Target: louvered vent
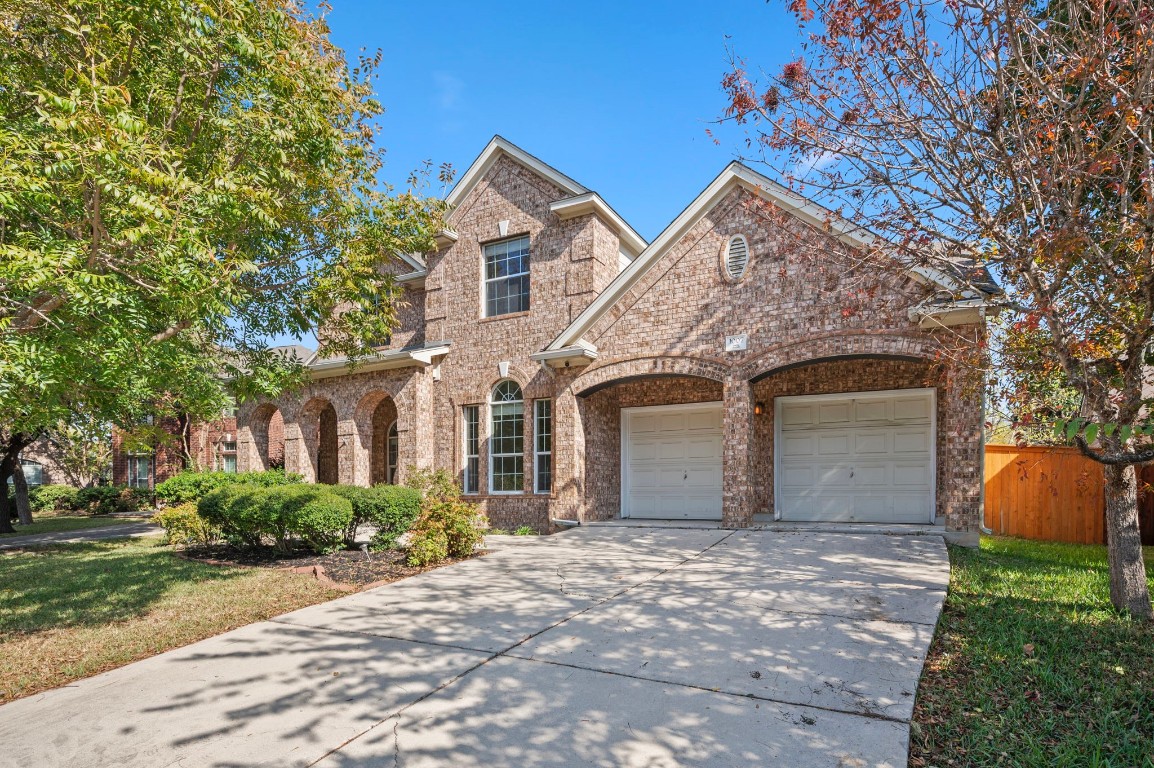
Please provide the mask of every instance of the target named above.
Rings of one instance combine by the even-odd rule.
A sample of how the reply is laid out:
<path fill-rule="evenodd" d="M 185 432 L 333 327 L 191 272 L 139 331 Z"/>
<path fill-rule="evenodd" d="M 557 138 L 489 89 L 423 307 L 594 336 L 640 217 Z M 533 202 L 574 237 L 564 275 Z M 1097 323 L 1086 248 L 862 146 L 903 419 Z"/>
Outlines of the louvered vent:
<path fill-rule="evenodd" d="M 726 260 L 726 272 L 731 279 L 737 280 L 742 278 L 746 271 L 750 257 L 748 243 L 743 235 L 735 235 L 729 241 Z"/>

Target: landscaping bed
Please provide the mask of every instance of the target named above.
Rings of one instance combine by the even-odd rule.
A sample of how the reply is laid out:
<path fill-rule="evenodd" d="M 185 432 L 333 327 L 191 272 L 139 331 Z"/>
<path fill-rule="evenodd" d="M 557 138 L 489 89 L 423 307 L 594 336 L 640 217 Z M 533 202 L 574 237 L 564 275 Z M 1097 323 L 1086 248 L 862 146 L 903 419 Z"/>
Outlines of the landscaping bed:
<path fill-rule="evenodd" d="M 1110 606 L 1105 547 L 1046 543 L 992 537 L 983 538 L 980 549 L 951 548 L 951 587 L 919 687 L 911 731 L 910 766 L 917 768 L 957 766 L 1096 766 L 1100 768 L 1154 768 L 1154 628 L 1116 613 Z M 1148 573 L 1153 556 L 1147 547 Z"/>
<path fill-rule="evenodd" d="M 340 584 L 359 588 L 391 582 L 459 561 L 463 558 L 450 558 L 434 565 L 411 566 L 406 563 L 406 553 L 398 549 L 366 553 L 359 550 L 345 550 L 319 555 L 303 549 L 285 553 L 271 547 L 249 548 L 236 548 L 226 544 L 209 547 L 189 549 L 181 554 L 186 558 L 217 565 L 269 568 L 321 568 L 324 575 Z"/>

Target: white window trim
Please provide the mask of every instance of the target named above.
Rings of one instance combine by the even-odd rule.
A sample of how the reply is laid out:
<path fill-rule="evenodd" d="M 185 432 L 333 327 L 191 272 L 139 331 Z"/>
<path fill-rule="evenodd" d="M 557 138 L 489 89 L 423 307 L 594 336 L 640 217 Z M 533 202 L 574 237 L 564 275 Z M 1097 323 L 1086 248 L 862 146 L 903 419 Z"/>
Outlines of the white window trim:
<path fill-rule="evenodd" d="M 523 389 L 519 383 L 511 379 L 504 379 L 493 386 L 490 392 L 488 407 L 489 428 L 488 483 L 488 495 L 508 496 L 515 495 L 525 495 L 524 437 L 525 403 Z M 520 454 L 510 453 L 495 454 L 492 449 L 494 443 L 493 422 L 493 406 L 507 403 L 516 403 L 521 405 L 522 433 L 522 450 Z M 522 461 L 522 479 L 521 488 L 517 490 L 499 491 L 494 489 L 493 482 L 494 478 L 495 458 L 514 457 L 520 455 Z M 521 392 L 521 399 L 517 401 L 504 401 L 504 403 L 493 403 L 493 393 L 500 385 L 507 381 L 514 383 Z"/>
<path fill-rule="evenodd" d="M 481 437 L 481 420 L 482 408 L 479 404 L 462 406 L 463 468 L 463 476 L 462 491 L 463 495 L 475 496 L 480 494 L 480 477 L 481 463 L 480 459 L 482 438 Z M 468 414 L 470 410 L 475 414 L 476 444 L 476 453 L 469 453 L 469 421 Z M 469 462 L 471 458 L 476 458 L 476 472 L 473 478 L 474 490 L 468 490 L 469 470 Z"/>
<path fill-rule="evenodd" d="M 494 278 L 487 278 L 487 260 L 486 249 L 501 244 L 523 239 L 530 241 L 530 234 L 521 234 L 481 244 L 480 294 L 481 310 L 482 319 L 498 318 L 521 314 L 529 310 L 521 310 L 497 314 L 488 314 L 488 286 L 490 282 L 524 276 L 530 277 L 529 293 L 528 298 L 531 307 L 532 304 L 532 282 L 529 268 L 532 257 L 531 246 L 525 271 Z"/>
<path fill-rule="evenodd" d="M 385 484 L 395 484 L 396 480 L 396 474 L 399 467 L 399 434 L 398 421 L 394 421 L 387 426 L 385 433 Z M 396 431 L 396 446 L 393 445 L 393 435 Z"/>
<path fill-rule="evenodd" d="M 551 495 L 553 491 L 553 464 L 554 422 L 553 401 L 548 398 L 533 400 L 533 483 L 534 493 L 540 495 Z M 541 451 L 538 442 L 538 430 L 541 417 L 539 411 L 540 405 L 548 405 L 549 409 L 548 419 L 549 423 L 549 442 L 547 451 Z M 550 488 L 545 490 L 540 489 L 540 463 L 543 456 L 548 457 L 550 474 Z"/>

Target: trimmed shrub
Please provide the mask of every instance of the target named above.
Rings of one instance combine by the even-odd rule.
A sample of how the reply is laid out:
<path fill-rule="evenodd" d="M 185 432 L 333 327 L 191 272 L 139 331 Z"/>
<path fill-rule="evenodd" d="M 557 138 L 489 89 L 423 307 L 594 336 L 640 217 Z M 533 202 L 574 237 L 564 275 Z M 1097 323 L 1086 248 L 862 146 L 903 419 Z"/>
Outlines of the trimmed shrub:
<path fill-rule="evenodd" d="M 422 496 L 419 491 L 408 487 L 392 485 L 379 485 L 369 488 L 355 486 L 339 485 L 330 489 L 352 503 L 353 515 L 344 537 L 345 545 L 354 546 L 357 528 L 366 522 L 377 528 L 370 545 L 375 551 L 392 547 L 399 536 L 408 531 L 420 513 Z"/>
<path fill-rule="evenodd" d="M 418 490 L 425 499 L 446 500 L 457 500 L 461 494 L 461 490 L 453 474 L 444 469 L 428 470 L 409 466 L 407 470 L 406 486 Z"/>
<path fill-rule="evenodd" d="M 428 565 L 450 557 L 461 558 L 471 556 L 477 545 L 481 543 L 487 526 L 487 520 L 475 505 L 459 501 L 451 501 L 428 498 L 424 503 L 420 515 L 412 526 L 408 557 L 410 565 Z M 445 554 L 436 559 L 428 559 L 441 551 L 440 546 L 443 537 Z"/>
<path fill-rule="evenodd" d="M 73 509 L 94 515 L 135 512 L 146 506 L 150 506 L 151 495 L 148 489 L 131 488 L 125 485 L 111 485 L 109 486 L 93 486 L 81 489 L 77 492 Z"/>
<path fill-rule="evenodd" d="M 67 485 L 54 484 L 41 486 L 30 489 L 29 494 L 29 500 L 32 511 L 42 513 L 52 511 L 73 509 L 77 504 L 78 489 Z"/>
<path fill-rule="evenodd" d="M 283 469 L 274 469 L 266 471 L 239 473 L 185 471 L 157 485 L 155 491 L 157 498 L 169 504 L 179 504 L 198 501 L 212 491 L 226 486 L 237 485 L 245 485 L 261 487 L 270 487 L 302 483 L 302 478 L 298 475 L 285 473 Z"/>
<path fill-rule="evenodd" d="M 254 547 L 269 539 L 279 551 L 290 551 L 298 541 L 314 551 L 324 553 L 339 549 L 346 530 L 353 517 L 353 506 L 348 500 L 334 493 L 330 486 L 294 484 L 268 487 L 245 485 L 225 486 L 209 493 L 198 503 L 198 513 L 209 523 L 216 526 L 233 542 Z"/>
<path fill-rule="evenodd" d="M 222 533 L 220 529 L 203 518 L 198 513 L 196 504 L 190 502 L 172 507 L 154 514 L 151 518 L 151 522 L 164 528 L 167 543 L 183 545 L 187 547 L 210 546 L 220 540 Z"/>

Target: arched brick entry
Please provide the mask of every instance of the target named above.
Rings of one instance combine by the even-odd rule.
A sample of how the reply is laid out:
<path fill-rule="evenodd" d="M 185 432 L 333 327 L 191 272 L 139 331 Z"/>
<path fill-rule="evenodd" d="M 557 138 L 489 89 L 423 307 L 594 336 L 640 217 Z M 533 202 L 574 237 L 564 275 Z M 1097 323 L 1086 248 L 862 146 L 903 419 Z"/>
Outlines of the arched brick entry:
<path fill-rule="evenodd" d="M 396 469 L 399 465 L 398 444 L 397 409 L 392 399 L 385 397 L 374 410 L 371 421 L 372 432 L 370 458 L 370 485 L 395 482 Z"/>
<path fill-rule="evenodd" d="M 726 378 L 727 368 L 719 363 L 704 359 L 685 357 L 647 357 L 621 361 L 590 368 L 575 379 L 572 385 L 572 391 L 585 398 L 603 388 L 646 377 L 659 377 L 682 376 L 708 379 L 722 383 Z"/>
<path fill-rule="evenodd" d="M 338 418 L 334 406 L 328 399 L 318 397 L 310 400 L 300 409 L 295 425 L 299 435 L 299 444 L 304 454 L 301 459 L 307 458 L 307 464 L 299 467 L 289 463 L 286 468 L 290 471 L 296 471 L 303 476 L 306 482 L 312 482 L 332 484 L 339 482 L 339 461 L 338 457 L 339 445 L 337 428 Z"/>
<path fill-rule="evenodd" d="M 284 422 L 280 410 L 272 403 L 265 403 L 256 408 L 249 420 L 248 428 L 250 432 L 252 451 L 247 469 L 264 470 L 275 468 L 283 468 L 285 464 L 285 445 Z"/>

